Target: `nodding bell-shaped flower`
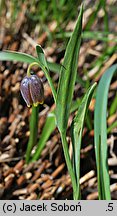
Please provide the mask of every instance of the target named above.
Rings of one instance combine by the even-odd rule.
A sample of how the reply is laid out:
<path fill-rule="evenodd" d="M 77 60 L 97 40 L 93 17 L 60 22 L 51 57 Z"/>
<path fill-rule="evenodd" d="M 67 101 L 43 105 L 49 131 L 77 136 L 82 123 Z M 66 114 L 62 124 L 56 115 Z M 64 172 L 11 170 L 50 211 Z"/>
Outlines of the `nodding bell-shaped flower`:
<path fill-rule="evenodd" d="M 25 76 L 22 81 L 21 83 L 20 90 L 23 97 L 28 107 L 32 106 L 30 105 L 38 106 L 38 104 L 42 104 L 44 100 L 44 91 L 43 84 L 39 77 L 36 75 L 31 75 L 29 76 Z"/>

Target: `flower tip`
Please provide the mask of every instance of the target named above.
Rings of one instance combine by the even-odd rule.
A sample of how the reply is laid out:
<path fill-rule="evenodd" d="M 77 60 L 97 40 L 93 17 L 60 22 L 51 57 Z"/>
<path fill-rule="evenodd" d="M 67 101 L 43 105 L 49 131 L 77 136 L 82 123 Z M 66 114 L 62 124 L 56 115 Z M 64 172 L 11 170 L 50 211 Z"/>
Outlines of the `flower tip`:
<path fill-rule="evenodd" d="M 45 102 L 43 101 L 39 102 L 41 101 L 34 103 L 33 102 L 34 107 L 36 107 L 40 104 L 43 104 Z"/>
<path fill-rule="evenodd" d="M 35 102 L 37 103 L 33 103 L 34 107 L 37 107 L 39 103 L 40 102 Z"/>
<path fill-rule="evenodd" d="M 41 101 L 40 103 L 39 101 L 39 104 L 43 104 L 44 102 L 45 101 Z"/>

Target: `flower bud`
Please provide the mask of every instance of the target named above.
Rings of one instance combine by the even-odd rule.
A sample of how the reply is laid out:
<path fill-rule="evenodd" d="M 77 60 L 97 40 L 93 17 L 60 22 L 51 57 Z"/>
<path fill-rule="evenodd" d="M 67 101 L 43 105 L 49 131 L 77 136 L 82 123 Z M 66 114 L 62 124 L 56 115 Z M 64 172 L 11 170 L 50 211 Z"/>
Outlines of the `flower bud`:
<path fill-rule="evenodd" d="M 23 97 L 28 107 L 30 107 L 32 105 L 37 106 L 38 104 L 42 104 L 44 100 L 44 91 L 43 84 L 39 77 L 36 75 L 31 75 L 29 76 L 25 76 L 22 81 L 21 83 L 20 90 Z"/>

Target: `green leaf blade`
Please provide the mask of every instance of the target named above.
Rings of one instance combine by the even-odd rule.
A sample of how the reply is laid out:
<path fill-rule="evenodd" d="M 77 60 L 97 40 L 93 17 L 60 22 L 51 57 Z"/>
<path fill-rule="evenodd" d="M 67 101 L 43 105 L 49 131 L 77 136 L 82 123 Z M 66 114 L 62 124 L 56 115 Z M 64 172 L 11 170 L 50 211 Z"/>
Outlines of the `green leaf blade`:
<path fill-rule="evenodd" d="M 73 150 L 73 163 L 74 171 L 76 176 L 77 182 L 77 194 L 78 200 L 80 197 L 80 183 L 79 185 L 80 179 L 80 152 L 81 148 L 82 134 L 84 122 L 87 111 L 93 94 L 96 86 L 96 83 L 94 83 L 87 91 L 80 104 L 79 107 L 78 111 L 75 117 L 72 122 L 71 129 L 71 134 Z"/>
<path fill-rule="evenodd" d="M 38 59 L 28 54 L 19 52 L 11 51 L 5 50 L 7 51 L 1 51 L 0 54 L 0 61 L 15 61 L 29 63 L 38 62 Z M 60 72 L 60 67 L 62 67 L 58 64 L 50 62 L 47 62 L 48 67 L 50 71 L 58 73 Z"/>
<path fill-rule="evenodd" d="M 57 123 L 58 127 L 61 132 L 66 130 L 67 126 L 68 119 L 71 105 L 74 88 L 76 78 L 77 70 L 77 66 L 79 51 L 81 42 L 82 24 L 83 8 L 81 7 L 80 13 L 77 21 L 75 29 L 68 44 L 65 54 L 63 65 L 63 67 L 61 67 L 61 71 L 58 88 L 57 97 L 56 115 Z"/>
<path fill-rule="evenodd" d="M 36 50 L 37 52 L 39 65 L 43 71 L 48 81 L 52 91 L 55 103 L 56 103 L 56 91 L 53 84 L 52 80 L 49 74 L 49 70 L 45 57 L 43 49 L 42 50 L 41 46 L 37 45 L 36 48 Z"/>
<path fill-rule="evenodd" d="M 107 115 L 107 103 L 109 87 L 112 77 L 117 70 L 117 64 L 115 64 L 106 71 L 102 77 L 99 83 L 99 85 L 97 89 L 96 98 L 95 110 L 94 115 L 94 123 L 95 143 L 95 150 L 97 167 L 98 181 L 99 199 L 104 199 L 108 200 L 111 199 L 110 190 L 110 183 L 108 171 L 107 154 L 107 125 L 106 121 Z"/>
<path fill-rule="evenodd" d="M 43 50 L 41 46 L 39 45 L 36 46 L 36 51 L 38 56 L 38 60 L 40 64 L 41 67 L 43 67 L 41 68 L 46 67 L 47 70 L 49 71 L 49 70 L 46 59 L 45 60 L 45 55 Z"/>
<path fill-rule="evenodd" d="M 30 55 L 24 53 L 12 51 L 1 51 L 0 54 L 0 61 L 15 61 L 29 63 L 37 62 L 37 59 L 34 57 Z"/>

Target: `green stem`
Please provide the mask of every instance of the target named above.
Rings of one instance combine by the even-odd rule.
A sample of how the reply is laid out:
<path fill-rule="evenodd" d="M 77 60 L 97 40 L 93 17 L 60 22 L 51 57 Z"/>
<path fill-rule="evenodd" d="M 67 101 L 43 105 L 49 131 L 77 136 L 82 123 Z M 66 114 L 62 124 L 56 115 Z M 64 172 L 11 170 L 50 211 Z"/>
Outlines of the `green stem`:
<path fill-rule="evenodd" d="M 27 72 L 27 76 L 30 76 L 31 75 L 31 71 L 30 73 L 32 67 L 36 65 L 39 66 L 39 64 L 40 63 L 35 62 L 31 63 L 28 67 Z"/>
<path fill-rule="evenodd" d="M 117 127 L 117 121 L 115 122 L 113 122 L 109 128 L 108 126 L 107 133 L 108 135 L 112 130 L 113 129 Z"/>
<path fill-rule="evenodd" d="M 102 3 L 102 7 L 104 11 L 104 19 L 105 31 L 108 32 L 109 31 L 108 18 L 108 14 L 106 8 L 106 0 L 102 0 L 101 5 Z"/>
<path fill-rule="evenodd" d="M 67 166 L 71 179 L 73 190 L 73 196 L 74 200 L 77 200 L 77 186 L 75 176 L 72 165 L 70 158 L 69 152 L 68 145 L 66 138 L 66 134 L 65 133 L 61 133 L 61 136 L 63 148 L 65 159 Z"/>
<path fill-rule="evenodd" d="M 36 144 L 38 131 L 38 118 L 39 106 L 35 107 L 33 105 L 32 109 L 32 113 L 30 119 L 30 135 L 27 147 L 26 154 L 26 163 L 28 163 L 30 159 L 30 157 L 31 151 L 34 145 Z"/>

